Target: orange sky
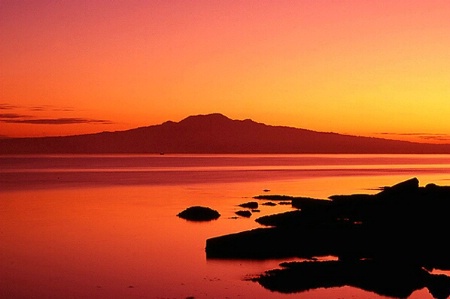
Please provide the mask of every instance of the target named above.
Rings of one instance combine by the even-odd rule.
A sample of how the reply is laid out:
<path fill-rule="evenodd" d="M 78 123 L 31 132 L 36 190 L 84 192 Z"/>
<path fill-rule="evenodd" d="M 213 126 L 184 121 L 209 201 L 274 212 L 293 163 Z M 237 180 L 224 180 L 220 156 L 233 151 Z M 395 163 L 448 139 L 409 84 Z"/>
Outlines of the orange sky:
<path fill-rule="evenodd" d="M 415 1 L 411 0 L 349 1 L 322 0 L 286 1 L 205 1 L 201 0 L 147 1 L 120 0 L 114 1 L 0 0 L 0 136 L 26 136 L 67 135 L 94 132 L 120 130 L 161 123 L 167 120 L 178 121 L 190 115 L 220 112 L 233 119 L 252 119 L 258 122 L 349 134 L 433 142 L 441 140 L 450 143 L 450 1 Z"/>

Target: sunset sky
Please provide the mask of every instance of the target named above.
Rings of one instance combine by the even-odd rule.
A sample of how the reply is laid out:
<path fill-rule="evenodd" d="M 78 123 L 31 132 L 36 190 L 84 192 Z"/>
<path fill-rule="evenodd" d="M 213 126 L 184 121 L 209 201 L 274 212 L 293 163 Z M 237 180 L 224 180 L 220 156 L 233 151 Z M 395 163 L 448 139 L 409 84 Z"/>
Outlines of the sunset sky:
<path fill-rule="evenodd" d="M 168 120 L 179 121 L 190 115 L 220 112 L 233 119 L 250 119 L 272 125 L 282 125 L 338 133 L 429 142 L 450 142 L 450 1 L 420 0 L 337 1 L 333 0 L 273 1 L 182 0 L 178 1 L 88 0 L 84 1 L 0 0 L 0 137 L 64 135 L 121 130 L 161 123 Z"/>

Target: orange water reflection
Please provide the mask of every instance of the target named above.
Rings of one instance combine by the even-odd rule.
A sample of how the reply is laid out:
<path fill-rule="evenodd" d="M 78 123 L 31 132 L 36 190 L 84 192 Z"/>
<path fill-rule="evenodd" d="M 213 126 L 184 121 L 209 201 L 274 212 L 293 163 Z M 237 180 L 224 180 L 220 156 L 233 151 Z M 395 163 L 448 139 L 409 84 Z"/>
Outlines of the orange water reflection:
<path fill-rule="evenodd" d="M 278 266 L 279 261 L 243 261 L 207 260 L 204 251 L 206 238 L 258 227 L 255 217 L 284 211 L 290 207 L 278 205 L 274 207 L 260 206 L 261 212 L 250 217 L 234 219 L 238 204 L 252 200 L 252 196 L 262 194 L 264 189 L 270 189 L 270 194 L 282 194 L 323 198 L 333 194 L 372 193 L 378 192 L 377 187 L 389 185 L 412 177 L 411 173 L 386 176 L 323 176 L 297 179 L 293 177 L 240 182 L 196 184 L 81 187 L 0 192 L 0 232 L 1 242 L 0 261 L 2 265 L 1 273 L 0 294 L 2 298 L 184 298 L 191 296 L 198 298 L 339 298 L 384 298 L 378 295 L 349 287 L 313 290 L 304 293 L 288 295 L 270 292 L 244 278 Z M 192 223 L 174 216 L 179 212 L 190 205 L 205 205 L 217 210 L 222 214 L 218 220 L 206 223 Z M 433 182 L 443 185 L 448 177 L 440 172 L 419 177 L 421 185 Z M 432 298 L 425 289 L 414 293 L 410 298 Z"/>

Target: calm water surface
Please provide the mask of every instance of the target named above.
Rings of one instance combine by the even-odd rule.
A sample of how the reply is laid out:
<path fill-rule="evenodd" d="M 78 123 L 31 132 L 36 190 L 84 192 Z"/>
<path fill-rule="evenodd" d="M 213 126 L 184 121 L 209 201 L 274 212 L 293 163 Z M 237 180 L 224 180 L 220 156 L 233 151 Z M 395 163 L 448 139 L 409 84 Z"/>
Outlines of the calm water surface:
<path fill-rule="evenodd" d="M 253 214 L 251 218 L 234 218 L 238 204 L 253 200 L 253 196 L 263 194 L 279 194 L 325 198 L 333 194 L 376 193 L 381 186 L 387 186 L 416 176 L 422 186 L 431 183 L 450 186 L 450 155 L 167 155 L 96 156 L 0 156 L 0 298 L 285 298 L 386 298 L 373 293 L 349 287 L 320 289 L 294 294 L 270 292 L 247 278 L 278 266 L 283 260 L 256 261 L 238 260 L 208 260 L 205 255 L 205 243 L 207 238 L 259 227 L 254 218 L 289 210 L 289 206 L 260 206 L 261 212 Z M 222 215 L 218 220 L 206 223 L 192 223 L 179 218 L 175 215 L 191 205 L 204 205 L 218 210 Z M 413 293 L 409 298 L 432 298 L 426 288 Z"/>

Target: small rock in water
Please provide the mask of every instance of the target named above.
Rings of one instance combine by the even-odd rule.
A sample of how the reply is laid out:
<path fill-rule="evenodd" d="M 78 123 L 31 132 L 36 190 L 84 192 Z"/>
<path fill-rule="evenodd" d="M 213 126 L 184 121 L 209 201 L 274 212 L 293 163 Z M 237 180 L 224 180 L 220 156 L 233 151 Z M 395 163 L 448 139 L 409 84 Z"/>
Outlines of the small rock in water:
<path fill-rule="evenodd" d="M 194 206 L 186 209 L 178 214 L 176 215 L 179 217 L 187 220 L 194 221 L 207 221 L 216 219 L 220 217 L 220 215 L 217 211 L 207 207 L 198 206 Z"/>
<path fill-rule="evenodd" d="M 249 217 L 253 214 L 250 211 L 246 210 L 238 210 L 240 211 L 236 211 L 235 214 L 243 217 Z"/>
<path fill-rule="evenodd" d="M 257 209 L 258 207 L 258 202 L 249 202 L 241 204 L 238 206 L 251 209 Z"/>

